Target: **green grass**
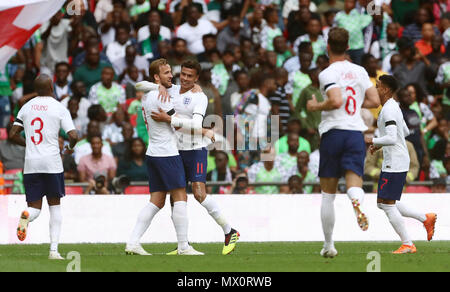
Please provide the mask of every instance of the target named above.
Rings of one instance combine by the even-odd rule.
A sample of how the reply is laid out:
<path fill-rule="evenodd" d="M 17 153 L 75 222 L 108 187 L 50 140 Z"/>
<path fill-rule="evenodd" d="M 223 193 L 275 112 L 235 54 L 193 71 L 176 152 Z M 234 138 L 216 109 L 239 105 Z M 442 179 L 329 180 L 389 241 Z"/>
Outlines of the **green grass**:
<path fill-rule="evenodd" d="M 60 253 L 64 256 L 71 251 L 78 251 L 81 256 L 81 272 L 117 271 L 158 271 L 181 272 L 249 272 L 318 271 L 348 271 L 365 272 L 368 264 L 367 254 L 371 251 L 378 251 L 381 256 L 381 271 L 450 271 L 450 242 L 442 241 L 434 242 L 415 242 L 418 249 L 418 254 L 392 255 L 391 251 L 399 247 L 399 242 L 337 242 L 336 247 L 340 254 L 335 259 L 326 259 L 319 256 L 322 243 L 316 242 L 285 242 L 263 243 L 239 243 L 234 253 L 228 256 L 221 256 L 222 243 L 192 244 L 197 250 L 205 252 L 206 256 L 166 256 L 165 253 L 173 249 L 176 244 L 152 244 L 144 245 L 145 249 L 153 254 L 153 256 L 125 256 L 124 251 L 124 244 L 60 244 Z M 47 259 L 49 245 L 0 245 L 0 271 L 44 271 L 65 272 L 69 261 L 51 261 Z"/>

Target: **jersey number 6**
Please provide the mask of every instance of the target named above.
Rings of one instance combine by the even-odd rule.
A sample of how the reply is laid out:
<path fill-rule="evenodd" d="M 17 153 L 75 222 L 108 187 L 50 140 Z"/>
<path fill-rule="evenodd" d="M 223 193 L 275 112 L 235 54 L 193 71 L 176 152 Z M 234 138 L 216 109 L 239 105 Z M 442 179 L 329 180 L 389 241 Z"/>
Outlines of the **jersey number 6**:
<path fill-rule="evenodd" d="M 346 112 L 350 115 L 352 116 L 353 115 L 356 113 L 356 101 L 354 97 L 356 94 L 355 90 L 351 87 L 350 86 L 346 88 L 346 90 L 347 94 L 350 90 L 351 94 L 352 95 L 348 95 L 345 107 Z"/>
<path fill-rule="evenodd" d="M 44 124 L 41 118 L 40 117 L 36 117 L 36 118 L 32 120 L 31 125 L 32 127 L 37 122 L 41 123 L 40 124 L 38 129 L 35 129 L 35 135 L 31 137 L 31 141 L 36 145 L 38 145 L 42 142 L 43 138 L 43 136 L 41 132 L 43 128 Z M 38 137 L 37 141 L 35 138 L 37 133 Z"/>

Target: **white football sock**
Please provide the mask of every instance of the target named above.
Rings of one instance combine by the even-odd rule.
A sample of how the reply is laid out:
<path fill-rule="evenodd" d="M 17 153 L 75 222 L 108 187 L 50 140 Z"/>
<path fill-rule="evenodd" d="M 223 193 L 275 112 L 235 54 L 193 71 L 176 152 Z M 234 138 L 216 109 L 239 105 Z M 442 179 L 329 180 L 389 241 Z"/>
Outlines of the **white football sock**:
<path fill-rule="evenodd" d="M 61 205 L 55 205 L 53 206 L 49 206 L 50 218 L 49 224 L 50 234 L 50 251 L 58 251 L 58 246 L 60 235 L 62 222 L 62 218 Z"/>
<path fill-rule="evenodd" d="M 325 247 L 329 247 L 333 246 L 333 242 L 332 237 L 335 221 L 335 216 L 334 203 L 336 195 L 334 194 L 328 194 L 322 191 L 321 217 L 322 224 L 325 240 Z"/>
<path fill-rule="evenodd" d="M 362 206 L 364 200 L 364 196 L 365 194 L 363 189 L 359 187 L 352 187 L 347 190 L 347 194 L 350 200 L 355 199 L 357 199 Z"/>
<path fill-rule="evenodd" d="M 178 246 L 178 250 L 184 250 L 189 247 L 188 240 L 188 228 L 187 205 L 187 201 L 178 201 L 174 203 L 172 217 L 177 236 Z"/>
<path fill-rule="evenodd" d="M 35 220 L 40 214 L 41 210 L 39 209 L 34 208 L 30 207 L 29 206 L 26 210 L 29 214 L 29 222 L 31 222 Z"/>
<path fill-rule="evenodd" d="M 141 210 L 138 216 L 136 224 L 130 238 L 129 243 L 130 244 L 134 245 L 138 244 L 141 238 L 150 225 L 152 220 L 157 213 L 160 209 L 157 206 L 150 202 Z"/>
<path fill-rule="evenodd" d="M 221 226 L 225 234 L 227 234 L 231 232 L 231 226 L 230 226 L 221 212 L 219 207 L 217 203 L 210 197 L 212 196 L 206 196 L 205 200 L 200 204 L 208 211 L 208 212 L 211 217 L 215 220 L 217 224 Z"/>
<path fill-rule="evenodd" d="M 425 213 L 419 212 L 413 209 L 409 208 L 406 204 L 399 201 L 397 201 L 396 205 L 398 209 L 402 216 L 406 217 L 413 218 L 423 223 L 427 218 Z"/>
<path fill-rule="evenodd" d="M 401 215 L 401 214 L 395 204 L 390 205 L 386 204 L 378 203 L 377 206 L 385 212 L 392 226 L 401 239 L 403 244 L 407 245 L 411 245 L 413 244 L 409 236 L 405 227 L 404 220 Z"/>

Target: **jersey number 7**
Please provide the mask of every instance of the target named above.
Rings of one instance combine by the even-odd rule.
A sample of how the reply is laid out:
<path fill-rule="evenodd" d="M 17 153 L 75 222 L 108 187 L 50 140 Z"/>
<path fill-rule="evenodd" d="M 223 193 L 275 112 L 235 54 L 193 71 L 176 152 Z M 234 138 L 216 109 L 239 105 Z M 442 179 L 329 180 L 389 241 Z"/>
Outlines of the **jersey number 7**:
<path fill-rule="evenodd" d="M 35 135 L 31 137 L 31 141 L 36 145 L 39 145 L 43 140 L 43 136 L 41 132 L 43 128 L 44 124 L 41 118 L 39 117 L 37 117 L 31 121 L 31 126 L 34 126 L 38 121 L 39 123 L 39 128 L 35 129 Z M 38 139 L 34 138 L 38 135 Z"/>

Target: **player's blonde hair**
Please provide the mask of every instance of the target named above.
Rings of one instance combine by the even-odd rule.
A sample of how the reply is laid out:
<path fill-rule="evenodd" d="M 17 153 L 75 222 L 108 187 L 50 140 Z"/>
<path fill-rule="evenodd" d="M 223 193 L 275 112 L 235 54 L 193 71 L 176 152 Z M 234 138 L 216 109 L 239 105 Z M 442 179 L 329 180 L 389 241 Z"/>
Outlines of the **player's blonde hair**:
<path fill-rule="evenodd" d="M 167 65 L 168 65 L 167 59 L 161 58 L 154 61 L 150 64 L 149 71 L 151 81 L 153 82 L 155 81 L 154 76 L 155 75 L 159 75 L 160 71 L 160 66 Z"/>

